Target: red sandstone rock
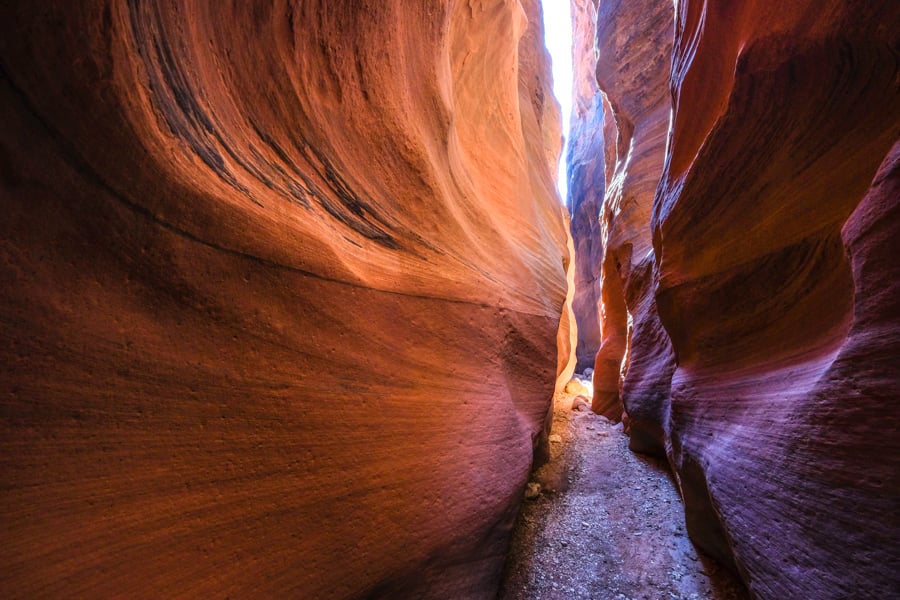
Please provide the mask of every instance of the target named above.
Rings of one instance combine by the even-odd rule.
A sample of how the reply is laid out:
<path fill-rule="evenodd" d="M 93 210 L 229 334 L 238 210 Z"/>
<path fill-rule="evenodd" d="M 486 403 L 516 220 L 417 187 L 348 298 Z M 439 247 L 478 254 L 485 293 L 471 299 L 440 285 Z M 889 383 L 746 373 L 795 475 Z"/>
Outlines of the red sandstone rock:
<path fill-rule="evenodd" d="M 896 58 L 900 7 L 894 3 L 795 2 L 789 5 L 765 1 L 736 4 L 721 2 L 679 4 L 673 67 L 674 117 L 668 160 L 654 208 L 654 236 L 659 266 L 657 305 L 679 361 L 672 388 L 672 459 L 680 475 L 692 536 L 707 550 L 737 566 L 754 594 L 762 598 L 890 597 L 900 586 L 896 565 L 900 526 L 885 515 L 896 513 L 900 488 L 883 477 L 896 470 L 898 409 L 889 398 L 900 379 L 896 366 L 898 314 L 880 284 L 896 278 L 896 243 L 887 238 L 897 227 L 896 157 L 889 159 L 868 197 L 866 191 L 880 162 L 900 135 L 900 96 Z"/>
<path fill-rule="evenodd" d="M 636 405 L 643 401 L 646 387 L 668 387 L 668 380 L 644 369 L 635 378 L 625 374 L 629 369 L 629 339 L 637 328 L 639 337 L 652 328 L 660 329 L 650 300 L 653 257 L 649 221 L 654 192 L 663 164 L 670 108 L 668 82 L 672 37 L 672 6 L 661 2 L 626 3 L 613 1 L 600 3 L 596 19 L 596 56 L 592 45 L 581 44 L 576 66 L 576 83 L 594 75 L 597 85 L 579 84 L 571 155 L 585 157 L 573 162 L 573 179 L 569 186 L 573 199 L 595 198 L 608 178 L 604 200 L 590 209 L 599 212 L 599 224 L 572 230 L 577 248 L 594 246 L 591 277 L 595 277 L 599 268 L 601 345 L 595 358 L 593 410 L 615 420 L 622 416 L 624 386 L 631 377 Z M 656 410 L 635 406 L 635 420 L 656 414 Z M 582 6 L 580 32 L 585 18 L 592 19 L 593 4 Z M 599 122 L 602 117 L 606 123 L 602 137 Z M 583 238 L 598 234 L 602 238 L 588 241 Z M 592 127 L 585 123 L 586 119 L 598 119 Z M 605 141 L 606 151 L 599 149 Z M 582 307 L 576 302 L 576 312 Z"/>
<path fill-rule="evenodd" d="M 596 8 L 594 0 L 573 0 L 573 59 L 575 66 L 574 94 L 567 151 L 569 191 L 567 208 L 571 217 L 571 230 L 574 243 L 576 268 L 574 286 L 573 310 L 578 326 L 578 334 L 576 352 L 578 373 L 592 366 L 602 340 L 600 325 L 600 271 L 603 254 L 603 245 L 599 217 L 605 189 L 604 139 L 603 130 L 595 126 L 603 117 L 601 96 L 596 84 L 594 46 Z"/>
<path fill-rule="evenodd" d="M 660 320 L 654 296 L 655 286 L 655 266 L 652 259 L 643 261 L 632 273 L 626 295 L 626 300 L 633 318 L 633 325 L 629 341 L 629 351 L 627 371 L 622 383 L 623 402 L 628 412 L 630 441 L 628 446 L 634 451 L 663 457 L 666 453 L 666 441 L 669 434 L 670 392 L 671 381 L 676 367 L 672 343 Z"/>
<path fill-rule="evenodd" d="M 557 335 L 557 375 L 554 394 L 561 391 L 571 379 L 576 369 L 577 359 L 575 350 L 578 339 L 578 329 L 575 315 L 573 309 L 573 303 L 576 290 L 576 269 L 573 258 L 575 254 L 572 236 L 570 232 L 568 215 L 564 214 L 566 225 L 568 258 L 563 262 L 566 271 L 567 293 Z"/>
<path fill-rule="evenodd" d="M 0 39 L 2 126 L 0 137 L 0 340 L 2 423 L 2 596 L 7 597 L 490 597 L 495 591 L 509 532 L 549 410 L 568 253 L 552 172 L 559 148 L 558 110 L 551 100 L 536 3 L 294 0 L 257 3 L 50 0 L 7 5 Z"/>
<path fill-rule="evenodd" d="M 759 598 L 891 598 L 900 587 L 900 525 L 897 521 L 900 413 L 894 401 L 900 376 L 900 270 L 900 146 L 900 91 L 897 58 L 900 6 L 887 2 L 849 5 L 841 2 L 678 2 L 670 81 L 673 115 L 664 168 L 642 184 L 656 190 L 651 221 L 635 207 L 630 217 L 620 209 L 628 188 L 613 177 L 604 201 L 607 237 L 603 287 L 605 340 L 597 359 L 607 406 L 614 406 L 615 360 L 630 342 L 630 356 L 621 391 L 629 417 L 633 448 L 656 452 L 666 448 L 680 483 L 692 539 L 738 573 Z M 653 95 L 660 57 L 650 51 L 657 29 L 653 18 L 626 30 L 636 15 L 671 10 L 671 4 L 637 7 L 612 1 L 598 21 L 598 84 L 609 96 L 619 142 L 611 151 L 617 171 L 638 155 L 659 157 L 659 144 L 633 145 L 645 120 L 628 116 L 628 107 Z M 646 225 L 652 225 L 654 251 L 649 262 L 625 243 L 642 241 Z M 623 309 L 632 314 L 633 332 L 624 336 Z"/>

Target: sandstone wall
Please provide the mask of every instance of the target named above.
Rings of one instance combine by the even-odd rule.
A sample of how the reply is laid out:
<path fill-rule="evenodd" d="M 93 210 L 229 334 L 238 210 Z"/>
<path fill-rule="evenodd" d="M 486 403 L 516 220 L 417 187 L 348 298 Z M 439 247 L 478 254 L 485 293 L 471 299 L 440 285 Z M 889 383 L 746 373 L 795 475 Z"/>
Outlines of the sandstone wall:
<path fill-rule="evenodd" d="M 596 82 L 594 48 L 596 13 L 596 0 L 572 0 L 574 81 L 569 140 L 566 148 L 568 188 L 567 208 L 571 217 L 571 231 L 575 248 L 575 289 L 573 301 L 573 310 L 578 326 L 576 354 L 578 373 L 593 367 L 596 354 L 601 344 L 600 315 L 600 271 L 603 253 L 599 216 L 606 185 L 603 129 L 595 125 L 603 120 L 602 101 Z"/>
<path fill-rule="evenodd" d="M 634 450 L 668 454 L 682 489 L 691 536 L 701 547 L 738 572 L 759 598 L 890 597 L 900 586 L 900 540 L 898 462 L 900 413 L 894 401 L 899 380 L 900 316 L 896 291 L 900 191 L 897 141 L 900 137 L 900 69 L 898 63 L 900 11 L 895 3 L 795 2 L 787 5 L 766 0 L 741 3 L 691 0 L 677 3 L 674 16 L 671 3 L 599 3 L 597 80 L 615 118 L 615 171 L 606 186 L 601 225 L 605 250 L 602 278 L 603 342 L 595 375 L 595 410 L 615 415 L 619 393 L 629 417 Z M 673 31 L 671 54 L 654 52 Z M 593 123 L 610 144 L 609 121 Z M 626 355 L 624 377 L 616 365 Z M 653 132 L 641 144 L 642 127 Z"/>
<path fill-rule="evenodd" d="M 654 402 L 647 403 L 647 388 L 668 387 L 665 369 L 651 368 L 647 363 L 655 365 L 660 349 L 654 344 L 629 344 L 630 338 L 643 339 L 659 328 L 653 304 L 643 301 L 652 290 L 654 256 L 649 222 L 654 193 L 662 169 L 671 107 L 668 86 L 672 41 L 672 6 L 664 2 L 629 2 L 605 1 L 600 3 L 596 19 L 596 53 L 593 71 L 606 108 L 602 113 L 606 149 L 604 153 L 594 151 L 595 161 L 605 157 L 609 179 L 600 211 L 601 256 L 600 273 L 600 319 L 603 336 L 594 366 L 594 411 L 615 419 L 622 417 L 624 383 L 631 385 L 633 402 L 629 405 L 629 414 L 638 424 L 652 421 L 659 413 Z M 589 68 L 592 62 L 581 60 L 578 69 Z M 646 444 L 657 443 L 660 436 L 649 436 Z M 654 392 L 649 398 L 657 400 L 665 396 Z"/>
<path fill-rule="evenodd" d="M 900 72 L 898 64 L 900 5 L 888 2 L 852 5 L 842 2 L 687 2 L 679 4 L 672 72 L 674 114 L 667 161 L 654 206 L 653 229 L 658 268 L 657 305 L 678 359 L 671 394 L 672 461 L 680 475 L 693 537 L 722 560 L 733 559 L 754 594 L 762 598 L 887 597 L 900 587 L 898 562 L 900 484 L 888 475 L 898 470 L 897 343 L 900 324 L 895 295 L 897 206 L 896 154 L 886 160 L 873 185 L 873 176 L 900 134 Z"/>
<path fill-rule="evenodd" d="M 559 147 L 559 110 L 551 100 L 537 1 L 284 0 L 228 3 L 209 0 L 62 1 L 8 3 L 0 37 L 0 100 L 4 121 L 0 138 L 0 329 L 3 574 L 0 591 L 4 597 L 492 597 L 510 529 L 536 447 L 540 446 L 554 385 L 558 326 L 566 291 L 567 239 L 553 179 Z"/>

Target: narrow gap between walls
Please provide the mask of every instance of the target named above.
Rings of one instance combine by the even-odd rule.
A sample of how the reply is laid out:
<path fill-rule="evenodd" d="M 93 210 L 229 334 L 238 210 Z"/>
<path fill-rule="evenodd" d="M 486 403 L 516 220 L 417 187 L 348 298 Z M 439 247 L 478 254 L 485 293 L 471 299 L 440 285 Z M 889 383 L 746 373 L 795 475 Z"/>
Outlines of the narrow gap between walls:
<path fill-rule="evenodd" d="M 542 7 L 545 37 L 545 44 L 552 59 L 553 93 L 561 107 L 561 129 L 563 140 L 557 179 L 561 202 L 565 205 L 567 198 L 567 149 L 572 101 L 573 75 L 571 4 L 569 0 L 542 0 Z"/>

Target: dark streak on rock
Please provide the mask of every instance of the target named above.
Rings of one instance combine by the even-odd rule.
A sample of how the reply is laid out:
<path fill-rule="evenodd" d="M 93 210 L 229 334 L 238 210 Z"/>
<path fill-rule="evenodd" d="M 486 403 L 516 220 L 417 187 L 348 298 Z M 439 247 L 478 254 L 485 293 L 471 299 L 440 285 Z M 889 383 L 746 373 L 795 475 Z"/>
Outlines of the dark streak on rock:
<path fill-rule="evenodd" d="M 185 141 L 198 156 L 224 181 L 256 204 L 263 205 L 250 194 L 250 190 L 240 183 L 227 167 L 223 158 L 212 142 L 217 140 L 227 152 L 228 147 L 217 133 L 212 122 L 198 102 L 185 75 L 181 70 L 166 39 L 160 33 L 162 20 L 158 10 L 143 11 L 141 6 L 142 0 L 131 0 L 129 16 L 136 47 L 145 64 L 150 86 L 159 105 L 160 112 L 171 132 Z M 233 159 L 235 154 L 229 152 Z"/>
<path fill-rule="evenodd" d="M 403 247 L 390 232 L 391 227 L 372 209 L 372 203 L 361 199 L 339 172 L 324 155 L 316 150 L 304 139 L 298 149 L 320 176 L 333 195 L 324 194 L 296 169 L 284 150 L 254 123 L 252 125 L 261 138 L 303 182 L 304 186 L 295 181 L 279 185 L 257 165 L 251 163 L 233 149 L 220 132 L 222 128 L 205 112 L 198 99 L 200 95 L 191 88 L 190 80 L 179 64 L 165 36 L 161 35 L 164 26 L 157 6 L 153 9 L 143 9 L 142 0 L 130 0 L 131 26 L 138 51 L 146 66 L 150 85 L 169 130 L 188 144 L 195 154 L 223 180 L 259 206 L 263 206 L 227 167 L 221 152 L 225 152 L 235 163 L 268 188 L 294 200 L 304 207 L 309 207 L 309 196 L 315 197 L 322 208 L 335 219 L 365 237 L 386 248 L 397 250 Z M 265 158 L 251 146 L 252 156 L 261 164 L 266 164 Z"/>
<path fill-rule="evenodd" d="M 289 193 L 305 206 L 309 206 L 308 197 L 314 197 L 325 211 L 340 222 L 367 238 L 387 248 L 396 250 L 403 248 L 390 232 L 391 228 L 383 219 L 379 218 L 369 203 L 360 198 L 333 166 L 329 159 L 319 152 L 298 132 L 299 140 L 291 140 L 294 148 L 311 168 L 317 173 L 323 182 L 337 199 L 337 203 L 315 185 L 307 175 L 300 171 L 284 149 L 266 132 L 256 122 L 250 120 L 251 126 L 259 137 L 297 177 L 303 181 L 303 186 L 294 179 L 293 184 L 289 183 Z"/>
<path fill-rule="evenodd" d="M 148 220 L 167 232 L 231 256 L 251 261 L 266 267 L 281 270 L 327 282 L 388 295 L 428 300 L 486 308 L 495 308 L 493 304 L 453 298 L 411 293 L 373 287 L 356 282 L 332 277 L 248 253 L 207 240 L 164 219 L 118 190 L 99 173 L 92 166 L 63 134 L 40 114 L 27 94 L 13 82 L 4 62 L 0 59 L 0 86 L 8 86 L 10 94 L 47 134 L 57 146 L 61 156 L 65 157 L 72 169 L 101 190 L 139 216 Z M 520 314 L 533 314 L 523 311 L 511 311 Z"/>

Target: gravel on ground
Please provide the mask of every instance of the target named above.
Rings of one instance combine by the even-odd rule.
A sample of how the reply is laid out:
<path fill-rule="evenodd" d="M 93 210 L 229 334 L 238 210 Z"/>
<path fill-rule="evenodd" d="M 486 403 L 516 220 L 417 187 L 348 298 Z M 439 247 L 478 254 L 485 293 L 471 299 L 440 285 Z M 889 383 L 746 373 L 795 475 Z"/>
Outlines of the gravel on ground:
<path fill-rule="evenodd" d="M 561 393 L 556 400 L 551 442 L 551 461 L 534 472 L 530 489 L 517 520 L 499 596 L 501 600 L 589 599 L 594 600 L 706 600 L 746 600 L 748 593 L 737 578 L 695 548 L 686 533 L 682 501 L 665 462 L 631 452 L 621 424 L 614 424 L 588 410 L 572 411 L 573 395 Z"/>

